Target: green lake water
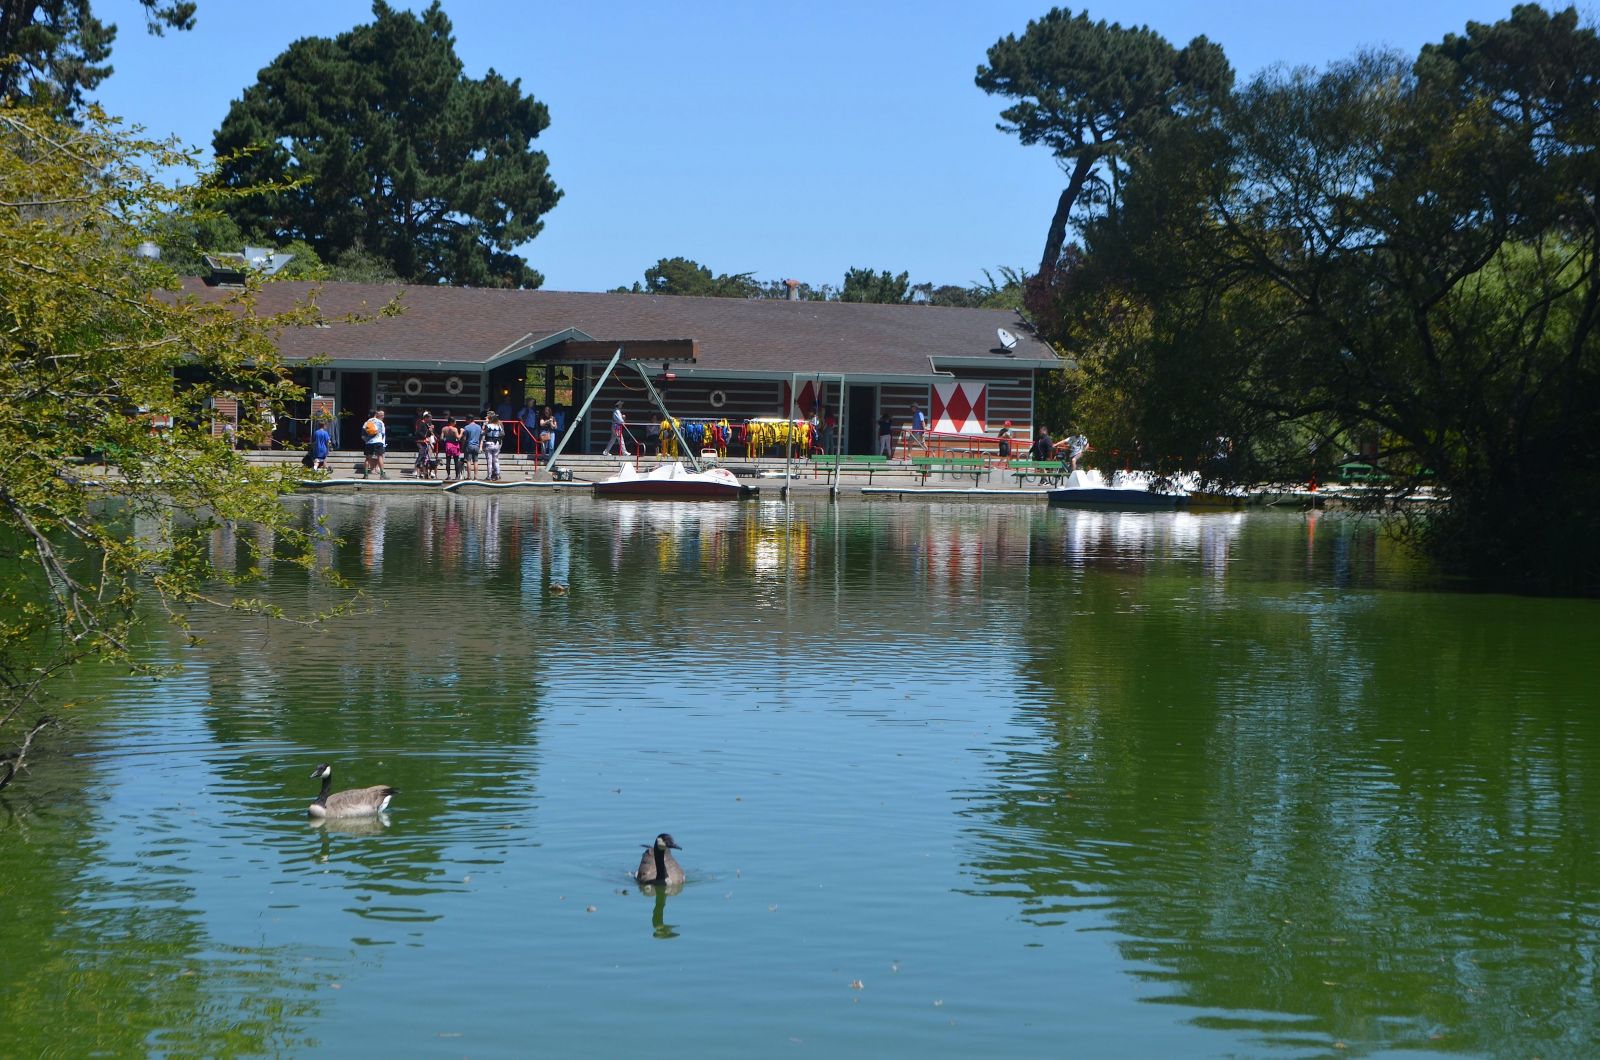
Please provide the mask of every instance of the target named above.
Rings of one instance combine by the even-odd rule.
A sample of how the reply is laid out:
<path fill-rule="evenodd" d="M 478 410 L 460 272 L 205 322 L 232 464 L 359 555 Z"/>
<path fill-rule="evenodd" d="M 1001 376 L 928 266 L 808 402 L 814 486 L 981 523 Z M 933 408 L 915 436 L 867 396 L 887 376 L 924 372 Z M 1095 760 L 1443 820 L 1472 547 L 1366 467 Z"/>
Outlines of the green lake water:
<path fill-rule="evenodd" d="M 209 613 L 193 645 L 155 624 L 144 652 L 184 668 L 162 682 L 84 670 L 59 689 L 73 725 L 0 802 L 0 1055 L 677 1056 L 1594 1056 L 1600 1048 L 1600 605 L 1453 592 L 1434 584 L 1370 523 L 1326 513 L 1125 514 L 952 504 L 606 503 L 564 492 L 484 496 L 296 497 L 287 503 L 342 536 L 322 557 L 364 590 L 363 614 L 317 629 Z M 334 764 L 336 787 L 389 783 L 401 788 L 386 819 L 361 828 L 313 828 L 304 817 L 318 762 Z M 689 879 L 680 894 L 642 895 L 627 874 L 659 831 L 675 835 Z M 279 565 L 261 594 L 297 610 L 329 602 L 300 571 Z M 241 563 L 240 541 L 216 534 L 214 560 Z"/>

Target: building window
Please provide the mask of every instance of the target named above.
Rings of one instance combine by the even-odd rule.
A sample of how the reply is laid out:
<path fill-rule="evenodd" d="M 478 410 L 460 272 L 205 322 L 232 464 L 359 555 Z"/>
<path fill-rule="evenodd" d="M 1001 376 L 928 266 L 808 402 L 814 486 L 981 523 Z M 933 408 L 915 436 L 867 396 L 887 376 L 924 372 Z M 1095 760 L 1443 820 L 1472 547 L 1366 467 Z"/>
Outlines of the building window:
<path fill-rule="evenodd" d="M 524 393 L 537 404 L 571 407 L 573 403 L 575 368 L 571 365 L 528 364 L 524 384 Z"/>

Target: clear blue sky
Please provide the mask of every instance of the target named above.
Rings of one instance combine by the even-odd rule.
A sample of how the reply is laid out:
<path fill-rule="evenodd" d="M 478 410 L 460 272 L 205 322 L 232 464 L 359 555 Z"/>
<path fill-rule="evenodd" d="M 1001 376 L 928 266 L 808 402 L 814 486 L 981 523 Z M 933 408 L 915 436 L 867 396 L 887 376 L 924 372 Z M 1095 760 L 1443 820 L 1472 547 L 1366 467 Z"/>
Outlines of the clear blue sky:
<path fill-rule="evenodd" d="M 721 272 L 839 284 L 848 266 L 910 271 L 913 282 L 968 283 L 1000 265 L 1035 267 L 1063 177 L 1045 147 L 1026 148 L 994 126 L 1003 101 L 977 90 L 972 79 L 990 44 L 1050 9 L 1044 0 L 847 2 L 547 3 L 530 0 L 446 0 L 468 75 L 494 68 L 550 107 L 552 126 L 538 140 L 565 195 L 523 253 L 546 277 L 547 290 L 601 290 L 637 280 L 657 258 L 684 255 Z M 98 0 L 96 13 L 121 25 L 110 77 L 97 96 L 110 112 L 204 148 L 232 102 L 294 38 L 334 35 L 372 17 L 368 0 L 201 0 L 196 30 L 152 39 L 133 0 Z M 1374 45 L 1410 53 L 1473 20 L 1493 22 L 1510 14 L 1511 0 L 1348 0 L 1344 3 L 1244 0 L 1224 4 L 1154 0 L 1089 7 L 1092 17 L 1148 25 L 1179 46 L 1200 33 L 1222 44 L 1242 79 L 1274 64 L 1322 65 Z"/>

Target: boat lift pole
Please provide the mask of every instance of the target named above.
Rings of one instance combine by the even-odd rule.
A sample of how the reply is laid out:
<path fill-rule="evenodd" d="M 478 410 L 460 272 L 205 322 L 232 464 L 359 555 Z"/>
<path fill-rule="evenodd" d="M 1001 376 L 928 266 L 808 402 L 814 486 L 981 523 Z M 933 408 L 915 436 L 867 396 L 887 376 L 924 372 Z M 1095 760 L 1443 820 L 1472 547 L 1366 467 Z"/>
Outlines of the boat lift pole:
<path fill-rule="evenodd" d="M 786 451 L 784 477 L 784 484 L 781 494 L 787 499 L 789 495 L 793 452 L 793 444 L 794 414 L 797 410 L 797 373 L 792 373 L 789 397 L 784 413 L 786 424 Z"/>
<path fill-rule="evenodd" d="M 597 381 L 591 388 L 570 429 L 564 433 L 546 467 L 553 477 L 556 465 L 569 439 L 577 434 L 579 425 L 583 423 L 590 408 L 605 382 L 623 355 L 623 346 L 619 345 Z"/>
<path fill-rule="evenodd" d="M 649 377 L 641 361 L 632 361 L 633 365 L 639 373 L 650 396 L 677 440 L 680 450 L 687 455 L 695 473 L 702 470 L 697 458 L 690 450 L 678 426 L 678 422 L 671 415 Z"/>

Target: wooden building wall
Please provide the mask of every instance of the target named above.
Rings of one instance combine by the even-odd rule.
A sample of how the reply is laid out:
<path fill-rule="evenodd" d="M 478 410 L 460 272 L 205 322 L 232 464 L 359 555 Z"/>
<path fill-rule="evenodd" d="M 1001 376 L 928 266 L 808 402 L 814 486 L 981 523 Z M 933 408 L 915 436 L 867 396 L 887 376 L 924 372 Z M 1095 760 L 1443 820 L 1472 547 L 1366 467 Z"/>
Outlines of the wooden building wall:
<path fill-rule="evenodd" d="M 404 435 L 418 414 L 426 408 L 440 424 L 449 416 L 479 415 L 495 401 L 481 372 L 378 371 L 372 374 L 375 391 L 382 395 L 391 430 Z M 785 415 L 786 381 L 681 377 L 668 384 L 656 383 L 669 409 L 683 421 L 728 419 L 733 424 L 754 418 L 777 418 Z M 624 365 L 605 383 L 592 406 L 585 432 L 574 451 L 599 453 L 609 442 L 612 405 L 621 399 L 631 428 L 641 438 L 647 425 L 659 422 L 659 415 L 635 371 Z M 994 435 L 1006 419 L 1013 420 L 1013 436 L 1023 441 L 1032 437 L 1034 389 L 1032 372 L 1025 370 L 1003 371 L 963 369 L 952 372 L 950 378 L 987 384 L 986 433 Z M 930 384 L 884 384 L 875 386 L 877 407 L 868 412 L 873 419 L 886 412 L 898 430 L 910 424 L 914 405 L 932 415 Z M 822 384 L 824 406 L 836 412 L 842 407 L 837 380 Z M 408 396 L 404 387 L 409 379 L 416 378 L 419 392 Z M 460 380 L 460 391 L 450 394 L 447 383 L 452 377 Z M 569 421 L 578 409 L 565 410 Z"/>

